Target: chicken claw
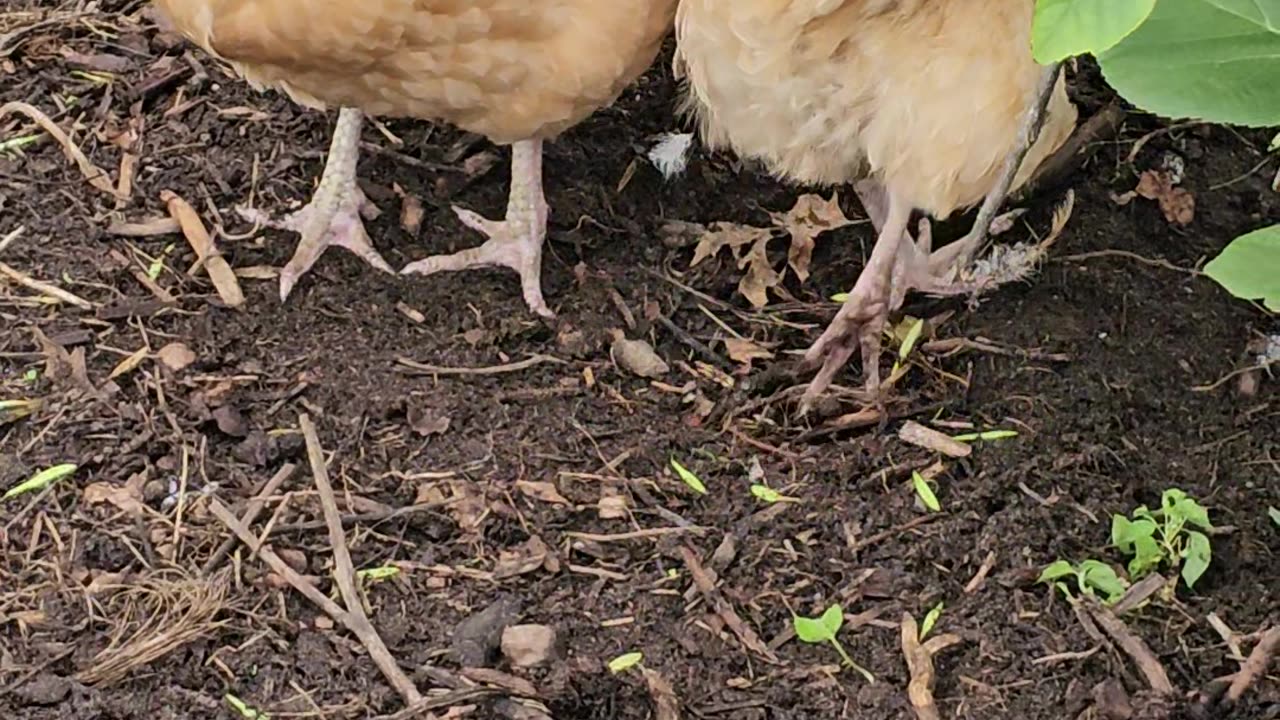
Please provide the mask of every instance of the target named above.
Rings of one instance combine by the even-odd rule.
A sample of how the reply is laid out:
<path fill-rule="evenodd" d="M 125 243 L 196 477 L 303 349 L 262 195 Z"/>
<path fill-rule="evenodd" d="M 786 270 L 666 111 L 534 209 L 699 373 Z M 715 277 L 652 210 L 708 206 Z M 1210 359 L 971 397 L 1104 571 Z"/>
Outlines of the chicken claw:
<path fill-rule="evenodd" d="M 554 314 L 545 303 L 540 280 L 542 250 L 546 231 L 548 211 L 542 188 L 541 160 L 542 140 L 527 140 L 513 144 L 511 185 L 506 216 L 502 221 L 489 220 L 470 210 L 452 207 L 464 225 L 488 237 L 482 245 L 446 255 L 432 256 L 409 264 L 401 270 L 402 274 L 430 274 L 485 267 L 507 267 L 519 273 L 524 299 L 529 308 L 542 317 L 553 318 Z"/>
<path fill-rule="evenodd" d="M 379 213 L 356 184 L 355 173 L 362 116 L 359 111 L 344 108 L 340 113 L 331 144 L 328 159 L 317 189 L 308 205 L 282 218 L 276 219 L 257 209 L 238 208 L 239 214 L 247 221 L 273 228 L 300 233 L 301 238 L 293 256 L 280 273 L 280 299 L 285 301 L 298 281 L 330 246 L 344 247 L 377 269 L 390 273 L 395 272 L 373 247 L 363 224 L 363 219 L 373 219 Z"/>

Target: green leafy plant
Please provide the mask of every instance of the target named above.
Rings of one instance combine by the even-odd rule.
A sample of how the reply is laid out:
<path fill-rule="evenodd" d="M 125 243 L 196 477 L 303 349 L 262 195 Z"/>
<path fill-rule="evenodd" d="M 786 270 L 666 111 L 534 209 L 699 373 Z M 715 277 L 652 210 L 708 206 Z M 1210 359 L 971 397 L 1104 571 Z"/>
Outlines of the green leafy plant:
<path fill-rule="evenodd" d="M 60 464 L 40 471 L 27 480 L 16 485 L 0 496 L 0 500 L 6 500 L 30 492 L 41 490 L 75 472 L 78 466 L 74 464 Z"/>
<path fill-rule="evenodd" d="M 1272 0 L 1037 0 L 1032 35 L 1032 50 L 1037 62 L 1048 65 L 1077 55 L 1092 54 L 1097 60 L 1106 80 L 1128 101 L 1147 111 L 1172 118 L 1187 118 L 1252 127 L 1280 126 L 1280 68 L 1280 12 Z M 1280 226 L 1271 226 L 1237 237 L 1205 269 L 1205 273 L 1235 297 L 1260 301 L 1271 312 L 1280 312 Z"/>
<path fill-rule="evenodd" d="M 846 665 L 860 674 L 870 683 L 875 684 L 875 678 L 870 672 L 853 661 L 836 637 L 843 624 L 843 609 L 837 604 L 833 604 L 818 618 L 806 618 L 793 614 L 793 625 L 797 638 L 803 642 L 812 644 L 829 643 L 834 647 Z"/>
<path fill-rule="evenodd" d="M 225 701 L 244 718 L 247 720 L 270 720 L 271 716 L 267 713 L 252 707 L 233 694 L 228 692 L 224 696 Z"/>
<path fill-rule="evenodd" d="M 617 674 L 621 673 L 635 666 L 640 665 L 643 659 L 643 653 L 637 651 L 623 654 L 614 658 L 607 663 L 607 667 L 612 673 Z"/>
<path fill-rule="evenodd" d="M 1018 437 L 1018 431 L 1010 430 L 997 429 L 973 433 L 968 433 L 952 436 L 952 439 L 960 442 L 989 441 L 993 441 Z"/>
<path fill-rule="evenodd" d="M 1099 598 L 1106 605 L 1114 604 L 1124 595 L 1128 585 L 1109 564 L 1090 559 L 1075 565 L 1065 560 L 1058 560 L 1045 567 L 1038 578 L 1038 582 L 1054 585 L 1069 598 L 1075 597 L 1066 579 L 1074 578 L 1077 592 Z"/>
<path fill-rule="evenodd" d="M 706 487 L 697 475 L 687 469 L 676 460 L 673 457 L 670 462 L 671 466 L 683 482 L 696 492 L 705 495 L 707 492 Z"/>
<path fill-rule="evenodd" d="M 936 605 L 932 607 L 924 617 L 920 625 L 918 639 L 922 642 L 935 626 L 944 609 L 944 601 L 939 601 Z"/>
<path fill-rule="evenodd" d="M 782 494 L 766 485 L 759 483 L 755 483 L 750 486 L 750 493 L 758 499 L 766 503 L 773 504 L 781 502 L 799 503 L 801 499 Z"/>
<path fill-rule="evenodd" d="M 940 503 L 937 498 L 927 480 L 917 471 L 913 471 L 912 476 L 912 482 L 916 493 L 926 508 L 933 512 L 940 512 L 941 508 Z"/>
<path fill-rule="evenodd" d="M 1162 494 L 1161 507 L 1155 511 L 1142 506 L 1133 511 L 1132 518 L 1114 514 L 1112 521 L 1112 543 L 1123 552 L 1132 556 L 1127 568 L 1130 578 L 1135 581 L 1150 573 L 1162 564 L 1181 568 L 1181 578 L 1190 589 L 1209 567 L 1211 560 L 1211 545 L 1207 534 L 1190 528 L 1213 531 L 1206 509 L 1180 489 L 1169 489 Z"/>

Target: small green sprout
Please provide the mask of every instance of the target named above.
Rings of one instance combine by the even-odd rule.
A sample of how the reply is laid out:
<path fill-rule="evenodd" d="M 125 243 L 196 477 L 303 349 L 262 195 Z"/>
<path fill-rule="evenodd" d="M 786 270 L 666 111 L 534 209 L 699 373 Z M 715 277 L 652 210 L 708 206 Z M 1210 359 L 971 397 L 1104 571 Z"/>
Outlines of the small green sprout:
<path fill-rule="evenodd" d="M 680 577 L 680 573 L 677 569 L 673 568 L 668 568 L 666 572 L 666 577 L 670 579 L 676 579 Z"/>
<path fill-rule="evenodd" d="M 922 333 L 924 325 L 924 318 L 919 318 L 913 323 L 908 330 L 899 348 L 898 356 L 894 363 L 893 372 L 896 373 L 901 367 L 914 348 Z"/>
<path fill-rule="evenodd" d="M 270 720 L 270 715 L 264 711 L 260 711 L 250 706 L 232 693 L 225 693 L 224 698 L 228 704 L 247 720 Z"/>
<path fill-rule="evenodd" d="M 963 434 L 952 436 L 952 439 L 961 442 L 988 441 L 992 441 L 1017 437 L 1019 432 L 1012 430 L 991 430 L 980 432 Z"/>
<path fill-rule="evenodd" d="M 644 653 L 637 651 L 624 654 L 614 658 L 607 663 L 607 667 L 612 673 L 618 674 L 642 663 Z"/>
<path fill-rule="evenodd" d="M 795 503 L 800 502 L 799 498 L 784 495 L 766 485 L 757 483 L 750 486 L 751 494 L 762 501 L 771 504 L 782 502 L 790 502 Z"/>
<path fill-rule="evenodd" d="M 0 424 L 17 420 L 32 414 L 41 407 L 42 401 L 37 399 L 33 400 L 13 399 L 11 400 L 0 400 Z"/>
<path fill-rule="evenodd" d="M 875 684 L 875 678 L 871 673 L 853 661 L 836 637 L 843 623 L 843 609 L 837 604 L 832 604 L 819 618 L 805 618 L 793 614 L 793 625 L 797 638 L 803 642 L 813 644 L 829 642 L 833 645 L 847 666 L 859 673 L 871 684 Z"/>
<path fill-rule="evenodd" d="M 705 486 L 698 476 L 681 465 L 676 459 L 672 458 L 670 462 L 672 467 L 683 482 L 696 492 L 705 495 L 707 491 Z"/>
<path fill-rule="evenodd" d="M 1065 560 L 1059 560 L 1043 568 L 1037 582 L 1051 584 L 1060 590 L 1069 599 L 1073 597 L 1070 587 L 1062 580 L 1074 576 L 1078 590 L 1082 594 L 1099 597 L 1106 606 L 1113 604 L 1122 598 L 1128 586 L 1110 565 L 1096 560 L 1085 560 L 1077 566 Z"/>
<path fill-rule="evenodd" d="M 845 292 L 841 292 L 830 296 L 831 301 L 838 304 L 842 304 L 847 301 L 849 297 L 849 293 Z"/>
<path fill-rule="evenodd" d="M 38 472 L 29 479 L 11 488 L 0 496 L 0 500 L 6 500 L 30 492 L 41 490 L 55 482 L 69 476 L 78 469 L 77 465 L 68 463 L 54 466 Z"/>
<path fill-rule="evenodd" d="M 360 570 L 356 573 L 360 580 L 365 581 L 378 581 L 397 576 L 401 571 L 399 567 L 394 565 L 387 565 L 378 567 Z"/>
<path fill-rule="evenodd" d="M 42 136 L 38 134 L 33 135 L 19 136 L 0 142 L 0 154 L 18 154 L 23 148 L 40 140 Z"/>
<path fill-rule="evenodd" d="M 930 510 L 934 512 L 941 512 L 941 507 L 939 502 L 928 482 L 918 471 L 913 471 L 912 478 L 913 485 L 917 494 L 925 506 Z"/>
<path fill-rule="evenodd" d="M 174 249 L 174 244 L 169 244 L 164 249 L 150 264 L 146 272 L 149 279 L 154 280 L 158 278 L 164 267 L 164 263 L 165 257 Z"/>
<path fill-rule="evenodd" d="M 1207 531 L 1213 530 L 1206 509 L 1180 489 L 1169 489 L 1162 494 L 1161 507 L 1153 511 L 1142 505 L 1132 513 L 1132 518 L 1117 514 L 1112 517 L 1112 544 L 1124 553 L 1132 556 L 1128 566 L 1128 574 L 1132 580 L 1137 580 L 1149 574 L 1163 563 L 1171 567 L 1181 566 L 1181 576 L 1190 590 L 1207 569 L 1212 559 L 1210 540 L 1204 533 L 1188 528 L 1192 526 Z"/>
<path fill-rule="evenodd" d="M 23 380 L 28 384 L 34 384 L 39 380 L 40 372 L 37 368 L 29 368 L 23 375 Z"/>
<path fill-rule="evenodd" d="M 931 608 L 925 616 L 919 628 L 919 640 L 923 641 L 927 635 L 931 632 L 941 615 L 944 609 L 944 601 L 939 601 L 936 605 Z"/>
<path fill-rule="evenodd" d="M 1280 509 L 1273 507 L 1269 506 L 1268 512 L 1269 516 L 1273 522 L 1277 527 L 1280 527 Z"/>

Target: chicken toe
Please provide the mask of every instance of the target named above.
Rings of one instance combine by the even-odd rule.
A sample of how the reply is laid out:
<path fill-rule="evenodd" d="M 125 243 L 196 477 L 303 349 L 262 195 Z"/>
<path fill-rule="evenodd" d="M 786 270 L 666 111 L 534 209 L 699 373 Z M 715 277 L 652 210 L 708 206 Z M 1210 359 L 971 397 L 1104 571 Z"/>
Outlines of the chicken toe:
<path fill-rule="evenodd" d="M 515 142 L 512 151 L 512 178 L 506 217 L 500 221 L 487 219 L 472 211 L 454 207 L 455 212 L 464 225 L 488 237 L 482 245 L 446 255 L 431 256 L 409 264 L 401 270 L 402 274 L 429 274 L 487 267 L 507 267 L 519 273 L 524 300 L 533 312 L 547 318 L 555 317 L 543 298 L 540 275 L 543 244 L 546 231 L 548 208 L 543 194 L 541 170 L 541 140 Z"/>
<path fill-rule="evenodd" d="M 309 203 L 301 209 L 282 218 L 274 218 L 258 209 L 238 209 L 245 220 L 278 229 L 299 233 L 301 237 L 293 256 L 280 273 L 280 298 L 286 300 L 299 279 L 310 269 L 328 247 L 339 246 L 347 249 L 377 269 L 390 273 L 395 272 L 373 247 L 363 224 L 364 219 L 376 216 L 377 211 L 357 185 L 355 175 L 362 115 L 358 110 L 342 109 L 333 137 L 327 162 L 318 187 Z"/>

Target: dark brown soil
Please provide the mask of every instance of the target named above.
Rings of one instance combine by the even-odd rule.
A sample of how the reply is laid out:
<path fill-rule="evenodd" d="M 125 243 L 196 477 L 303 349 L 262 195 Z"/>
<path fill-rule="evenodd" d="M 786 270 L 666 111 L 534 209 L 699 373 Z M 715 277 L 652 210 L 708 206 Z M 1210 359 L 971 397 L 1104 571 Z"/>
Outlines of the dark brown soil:
<path fill-rule="evenodd" d="M 1193 125 L 1155 134 L 1128 163 L 1134 142 L 1165 124 L 1136 113 L 1072 180 L 1076 211 L 1038 275 L 988 296 L 980 307 L 912 299 L 906 311 L 918 316 L 954 310 L 932 339 L 981 339 L 1010 353 L 926 351 L 889 406 L 892 420 L 826 432 L 828 420 L 796 421 L 790 381 L 760 361 L 729 390 L 654 312 L 723 355 L 723 324 L 780 352 L 805 348 L 835 311 L 827 298 L 853 281 L 872 237 L 863 223 L 821 236 L 808 282 L 786 281 L 795 299 L 754 312 L 735 291 L 739 273 L 725 258 L 688 271 L 692 250 L 663 242 L 666 221 L 765 223 L 803 192 L 699 149 L 684 176 L 665 182 L 643 156 L 656 134 L 678 129 L 666 58 L 620 101 L 547 147 L 546 188 L 553 215 L 542 279 L 558 323 L 543 323 L 526 311 L 513 273 L 480 271 L 426 278 L 383 275 L 341 251 L 329 252 L 283 305 L 273 280 L 241 278 L 248 300 L 239 311 L 222 306 L 180 234 L 125 239 L 105 232 L 112 220 L 165 217 L 161 191 L 174 191 L 231 236 L 248 230 L 232 209 L 250 198 L 273 210 L 307 198 L 320 169 L 333 119 L 249 89 L 202 55 L 167 45 L 120 0 L 75 19 L 48 8 L 0 12 L 0 35 L 37 21 L 51 21 L 0 45 L 0 101 L 25 101 L 48 113 L 113 180 L 120 174 L 120 132 L 134 125 L 138 158 L 131 198 L 118 209 L 46 137 L 0 157 L 0 237 L 26 226 L 0 261 L 97 304 L 94 310 L 44 303 L 29 289 L 0 284 L 0 399 L 42 398 L 38 412 L 0 425 L 0 487 L 64 461 L 81 466 L 68 480 L 0 504 L 0 711 L 12 718 L 234 718 L 226 692 L 276 716 L 379 717 L 403 706 L 361 646 L 242 548 L 218 565 L 221 606 L 203 632 L 111 682 L 80 682 L 104 658 L 137 657 L 123 642 L 162 588 L 180 611 L 211 584 L 191 579 L 227 536 L 202 491 L 243 513 L 248 498 L 287 461 L 300 465 L 270 539 L 329 592 L 332 553 L 320 517 L 297 420 L 301 412 L 316 419 L 343 510 L 362 514 L 460 491 L 466 503 L 348 528 L 356 568 L 402 563 L 400 575 L 366 587 L 373 620 L 393 655 L 424 691 L 461 672 L 449 648 L 456 625 L 503 597 L 516 600 L 515 621 L 554 626 L 563 651 L 542 670 L 497 669 L 527 678 L 556 719 L 655 718 L 654 701 L 638 669 L 611 675 L 606 661 L 633 650 L 671 683 L 685 718 L 912 718 L 898 622 L 945 602 L 936 631 L 962 638 L 938 657 L 935 694 L 944 718 L 1106 718 L 1095 689 L 1108 680 L 1126 689 L 1137 717 L 1228 717 L 1199 703 L 1198 693 L 1239 667 L 1206 616 L 1212 614 L 1244 637 L 1280 622 L 1280 531 L 1266 511 L 1280 505 L 1280 396 L 1271 377 L 1244 393 L 1237 378 L 1197 391 L 1252 362 L 1245 345 L 1279 324 L 1190 272 L 1236 234 L 1280 219 L 1264 134 Z M 1163 489 L 1181 488 L 1211 507 L 1214 561 L 1199 584 L 1122 616 L 1164 666 L 1177 694 L 1157 703 L 1128 656 L 1110 649 L 1045 663 L 1039 658 L 1096 647 L 1067 602 L 1033 579 L 1053 559 L 1124 561 L 1108 547 L 1110 515 L 1157 503 Z M 454 219 L 450 202 L 496 217 L 505 206 L 507 154 L 441 125 L 397 120 L 385 126 L 404 146 L 362 156 L 361 179 L 384 212 L 369 230 L 392 266 L 479 242 Z M 943 512 L 931 516 L 913 494 L 909 473 L 938 459 L 896 436 L 907 418 L 1019 429 L 1020 434 L 947 464 L 936 485 Z M 682 545 L 708 563 L 728 533 L 737 553 L 719 579 L 719 594 L 777 653 L 776 664 L 747 649 L 690 585 Z M 848 615 L 879 610 L 875 622 L 841 631 L 844 646 L 879 682 L 840 670 L 832 648 L 784 641 L 792 609 L 810 615 L 841 599 Z M 1170 151 L 1182 158 L 1197 208 L 1189 227 L 1171 226 L 1153 201 L 1114 202 Z M 608 352 L 611 328 L 650 341 L 672 369 L 659 386 L 615 367 Z M 219 244 L 231 267 L 283 266 L 297 236 L 266 231 Z M 75 379 L 48 373 L 37 331 L 83 356 L 96 399 Z M 397 358 L 450 367 L 496 366 L 538 354 L 560 359 L 500 375 L 409 374 Z M 110 372 L 137 349 L 185 343 L 196 361 L 176 373 L 150 358 L 108 382 Z M 1280 718 L 1280 682 L 1261 677 L 1231 718 Z M 553 558 L 524 574 L 494 580 L 493 570 L 537 535 Z M 748 472 L 757 461 L 769 483 L 802 502 L 765 506 L 748 492 Z M 172 245 L 157 283 L 179 301 L 164 309 L 134 275 Z M 570 535 L 674 527 L 687 520 L 704 531 L 598 542 Z M 137 516 L 91 496 L 131 482 L 146 508 Z M 1087 72 L 1072 87 L 1086 118 L 1109 99 Z M 596 506 L 603 491 L 629 497 L 631 518 L 602 520 Z M 416 235 L 402 229 L 400 194 L 421 199 L 426 215 Z M 40 133 L 23 116 L 0 118 L 0 142 Z M 1037 198 L 1028 225 L 1043 233 L 1061 190 Z M 671 474 L 673 456 L 698 474 L 709 490 L 699 497 Z M 517 717 L 489 697 L 458 717 Z M 521 482 L 553 483 L 569 506 L 531 495 Z M 501 160 L 470 178 L 463 165 L 486 151 Z M 986 581 L 965 590 L 988 555 L 995 560 Z M 389 148 L 389 138 L 370 126 L 365 140 Z M 166 501 L 185 487 L 182 516 Z M 282 505 L 276 495 L 252 531 Z M 839 381 L 858 385 L 856 364 Z M 1022 224 L 1003 243 L 1027 238 Z"/>

